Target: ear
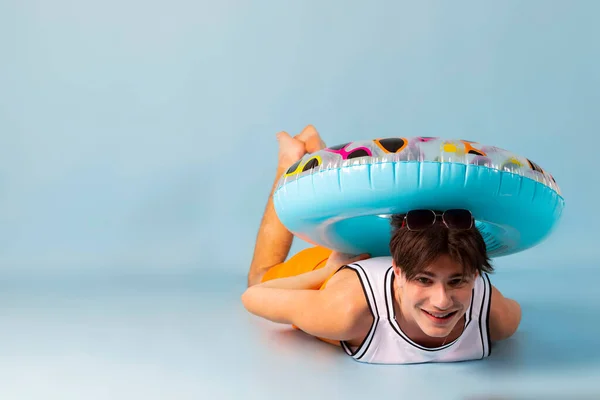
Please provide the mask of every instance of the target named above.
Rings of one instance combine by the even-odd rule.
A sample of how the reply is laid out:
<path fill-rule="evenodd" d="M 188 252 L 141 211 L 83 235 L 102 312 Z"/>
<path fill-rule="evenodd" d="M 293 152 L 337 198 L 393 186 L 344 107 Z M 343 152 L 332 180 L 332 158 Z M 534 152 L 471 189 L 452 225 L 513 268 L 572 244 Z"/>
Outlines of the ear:
<path fill-rule="evenodd" d="M 392 264 L 394 272 L 396 278 L 400 278 L 402 274 L 402 272 L 400 268 L 399 268 L 395 262 L 396 261 L 392 261 Z"/>
<path fill-rule="evenodd" d="M 404 287 L 404 280 L 403 273 L 400 267 L 397 266 L 395 262 L 392 262 L 392 265 L 394 272 L 395 279 L 397 287 L 401 289 L 402 288 Z"/>

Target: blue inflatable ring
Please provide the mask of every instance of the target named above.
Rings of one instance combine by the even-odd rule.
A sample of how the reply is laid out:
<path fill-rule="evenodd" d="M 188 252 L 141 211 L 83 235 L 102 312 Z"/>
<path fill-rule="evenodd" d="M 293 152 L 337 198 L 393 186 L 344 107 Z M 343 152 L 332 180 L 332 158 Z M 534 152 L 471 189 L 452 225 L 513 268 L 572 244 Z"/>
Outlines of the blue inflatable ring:
<path fill-rule="evenodd" d="M 439 210 L 462 208 L 471 210 L 476 220 L 475 224 L 484 237 L 490 257 L 497 257 L 515 253 L 535 246 L 548 236 L 560 218 L 564 207 L 564 200 L 555 179 L 537 164 L 526 158 L 493 146 L 487 146 L 468 141 L 423 137 L 387 138 L 353 142 L 326 148 L 315 153 L 306 155 L 296 163 L 281 177 L 273 194 L 274 207 L 279 218 L 287 229 L 307 242 L 351 254 L 369 253 L 373 256 L 389 255 L 390 215 L 423 208 Z"/>

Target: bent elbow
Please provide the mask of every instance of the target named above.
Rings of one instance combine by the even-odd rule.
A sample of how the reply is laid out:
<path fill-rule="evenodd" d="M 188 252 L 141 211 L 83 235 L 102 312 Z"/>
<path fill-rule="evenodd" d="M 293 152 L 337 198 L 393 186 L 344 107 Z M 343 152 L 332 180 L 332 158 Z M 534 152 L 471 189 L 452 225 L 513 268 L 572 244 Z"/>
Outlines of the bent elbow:
<path fill-rule="evenodd" d="M 505 322 L 499 336 L 498 340 L 504 340 L 508 339 L 514 335 L 517 331 L 521 321 L 522 313 L 520 305 L 514 300 L 510 299 L 506 299 L 508 307 Z"/>
<path fill-rule="evenodd" d="M 509 333 L 508 337 L 509 337 L 515 334 L 518 329 L 520 325 L 522 316 L 522 312 L 520 304 L 514 300 L 510 299 L 512 300 L 508 300 L 512 303 L 511 306 L 511 310 L 510 314 L 512 318 L 512 322 L 510 325 Z"/>
<path fill-rule="evenodd" d="M 505 340 L 513 336 L 517 331 L 521 321 L 522 313 L 520 305 L 514 300 L 505 298 L 503 306 L 499 309 L 491 316 L 492 320 L 490 328 L 491 328 L 490 337 L 491 341 L 500 341 Z"/>
<path fill-rule="evenodd" d="M 242 303 L 242 304 L 247 311 L 251 312 L 251 308 L 252 300 L 253 297 L 252 292 L 253 292 L 251 287 L 248 287 L 242 294 L 240 298 Z"/>

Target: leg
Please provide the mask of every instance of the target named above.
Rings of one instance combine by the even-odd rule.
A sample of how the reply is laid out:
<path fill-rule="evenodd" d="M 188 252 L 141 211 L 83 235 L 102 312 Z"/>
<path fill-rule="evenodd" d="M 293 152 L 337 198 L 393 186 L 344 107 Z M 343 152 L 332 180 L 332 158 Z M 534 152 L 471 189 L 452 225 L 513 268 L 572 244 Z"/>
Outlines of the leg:
<path fill-rule="evenodd" d="M 307 153 L 312 153 L 326 147 L 315 128 L 309 125 L 298 135 L 293 138 L 283 131 L 276 135 L 279 143 L 279 158 L 275 181 L 271 190 L 263 217 L 258 231 L 253 257 L 248 275 L 248 287 L 260 283 L 263 277 L 268 270 L 284 261 L 287 257 L 294 237 L 279 220 L 274 209 L 272 196 L 279 178 L 289 167 Z"/>
<path fill-rule="evenodd" d="M 302 250 L 286 261 L 275 265 L 266 271 L 261 280 L 261 282 L 265 282 L 274 279 L 296 276 L 308 272 L 322 268 L 326 265 L 328 259 L 331 253 L 331 250 L 318 246 Z"/>

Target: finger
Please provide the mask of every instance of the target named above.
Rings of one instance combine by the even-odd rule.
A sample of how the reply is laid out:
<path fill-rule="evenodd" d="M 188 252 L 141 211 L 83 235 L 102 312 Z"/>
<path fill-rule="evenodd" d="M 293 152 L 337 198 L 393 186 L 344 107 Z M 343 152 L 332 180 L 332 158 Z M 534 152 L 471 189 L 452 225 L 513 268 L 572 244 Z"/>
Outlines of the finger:
<path fill-rule="evenodd" d="M 362 260 L 370 258 L 370 254 L 366 253 L 361 254 L 356 256 L 353 256 L 351 259 L 355 261 Z"/>
<path fill-rule="evenodd" d="M 346 253 L 340 253 L 339 256 L 344 259 L 348 260 L 350 262 L 352 261 L 365 259 L 370 257 L 370 254 L 366 253 L 363 253 L 358 255 Z"/>

